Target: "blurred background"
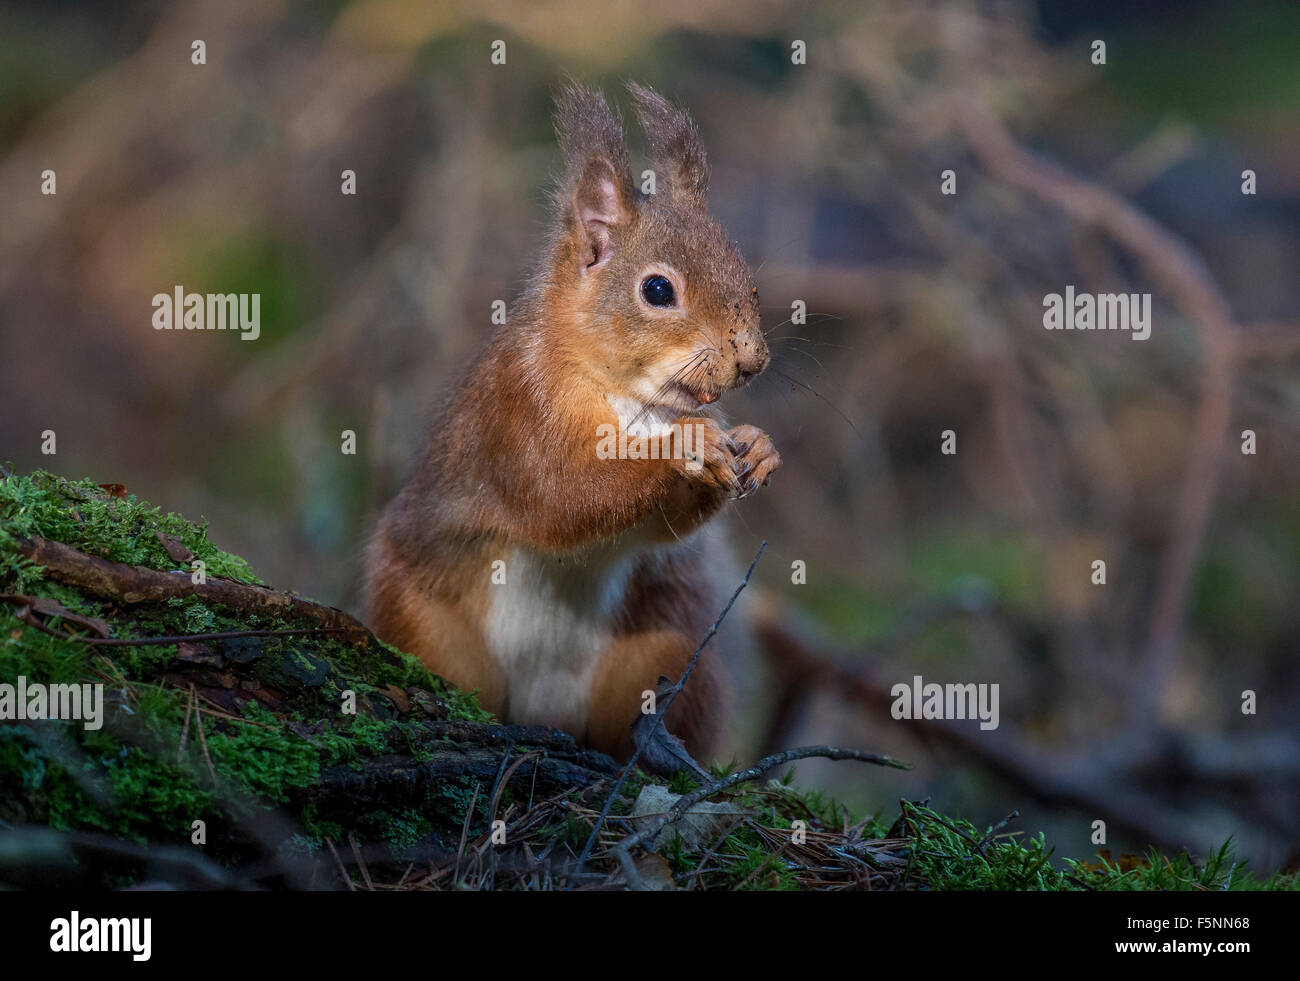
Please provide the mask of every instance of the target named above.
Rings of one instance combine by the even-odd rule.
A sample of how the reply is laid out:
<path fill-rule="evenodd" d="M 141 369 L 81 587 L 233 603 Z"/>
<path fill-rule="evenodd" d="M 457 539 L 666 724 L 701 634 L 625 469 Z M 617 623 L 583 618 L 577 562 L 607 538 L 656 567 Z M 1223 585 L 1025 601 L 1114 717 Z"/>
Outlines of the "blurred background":
<path fill-rule="evenodd" d="M 1155 843 L 1203 854 L 1231 836 L 1258 872 L 1300 862 L 1300 276 L 1300 7 L 1292 3 L 844 2 L 485 2 L 208 0 L 127 4 L 7 2 L 0 14 L 0 459 L 112 483 L 189 517 L 207 516 L 213 541 L 247 558 L 266 581 L 357 611 L 360 549 L 374 516 L 405 477 L 432 401 L 489 330 L 492 301 L 515 296 L 542 231 L 546 187 L 558 164 L 550 123 L 550 93 L 567 71 L 625 102 L 624 80 L 646 81 L 694 112 L 712 156 L 711 205 L 756 268 L 775 365 L 729 408 L 732 417 L 770 430 L 786 462 L 771 486 L 733 518 L 737 561 L 769 540 L 752 595 L 783 626 L 778 657 L 758 657 L 746 699 L 750 751 L 815 741 L 860 746 L 914 760 L 912 774 L 802 764 L 798 779 L 886 817 L 905 796 L 989 825 L 1019 807 L 1018 829 L 1045 830 L 1061 856 L 1093 854 L 1093 820 L 1106 820 L 1114 854 Z M 893 721 L 881 693 L 919 673 L 926 681 L 999 683 L 1001 727 Z M 1153 294 L 1151 339 L 1044 331 L 1042 297 L 1069 284 L 1081 291 Z M 152 330 L 152 296 L 180 285 L 188 291 L 260 293 L 263 336 Z M 339 453 L 342 430 L 358 433 L 358 455 Z M 357 195 L 340 194 L 342 170 L 357 172 Z M 40 194 L 43 170 L 57 172 L 57 195 Z M 39 452 L 46 429 L 57 432 L 57 456 Z M 206 66 L 190 63 L 193 40 L 206 42 Z M 1106 585 L 1091 583 L 1093 560 L 1107 561 Z M 955 171 L 956 195 L 940 194 L 942 171 Z M 957 454 L 939 453 L 944 430 L 956 433 Z M 506 64 L 490 63 L 493 41 L 506 42 Z M 1245 169 L 1257 173 L 1257 194 L 1241 193 Z M 792 42 L 806 42 L 807 64 L 792 64 Z M 807 584 L 790 582 L 794 561 L 807 563 Z M 1257 692 L 1257 713 L 1242 714 L 1243 691 Z M 806 303 L 807 323 L 790 323 L 794 301 Z M 1240 452 L 1248 428 L 1258 452 Z"/>

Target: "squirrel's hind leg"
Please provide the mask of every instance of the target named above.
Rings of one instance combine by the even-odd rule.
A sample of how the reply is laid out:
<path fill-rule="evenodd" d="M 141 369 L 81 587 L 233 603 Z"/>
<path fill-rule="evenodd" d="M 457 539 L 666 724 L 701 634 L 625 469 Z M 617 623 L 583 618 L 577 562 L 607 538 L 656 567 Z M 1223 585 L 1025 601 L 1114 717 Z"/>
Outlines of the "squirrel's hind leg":
<path fill-rule="evenodd" d="M 660 675 L 678 681 L 699 641 L 678 630 L 663 629 L 627 634 L 615 639 L 601 660 L 593 684 L 587 738 L 588 745 L 624 760 L 632 753 L 631 725 L 640 717 L 646 691 L 654 692 Z M 664 719 L 669 732 L 681 738 L 690 754 L 706 765 L 716 747 L 728 716 L 729 689 L 725 669 L 717 651 L 704 650 L 685 688 L 676 696 Z"/>
<path fill-rule="evenodd" d="M 381 536 L 373 542 L 367 560 L 368 618 L 372 630 L 382 640 L 418 658 L 430 671 L 465 691 L 477 690 L 480 706 L 498 716 L 505 706 L 506 680 L 484 645 L 481 631 L 475 627 L 474 611 L 463 607 L 474 602 L 475 597 L 462 594 L 453 598 L 441 595 L 427 572 L 415 569 L 405 562 Z"/>

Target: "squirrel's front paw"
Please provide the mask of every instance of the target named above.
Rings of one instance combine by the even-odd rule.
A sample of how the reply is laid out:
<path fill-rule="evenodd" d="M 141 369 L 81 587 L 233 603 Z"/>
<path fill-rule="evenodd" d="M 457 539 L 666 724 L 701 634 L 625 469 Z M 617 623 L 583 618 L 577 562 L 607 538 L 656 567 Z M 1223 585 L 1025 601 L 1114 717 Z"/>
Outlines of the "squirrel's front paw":
<path fill-rule="evenodd" d="M 781 466 L 781 458 L 770 437 L 757 427 L 750 425 L 740 425 L 727 432 L 733 451 L 733 470 L 740 484 L 740 492 L 732 496 L 742 498 L 754 492 L 759 486 L 768 484 L 772 473 Z"/>
<path fill-rule="evenodd" d="M 682 420 L 683 432 L 687 426 L 692 437 L 688 442 L 686 452 L 680 462 L 680 468 L 687 478 L 712 488 L 728 497 L 735 498 L 743 494 L 743 485 L 737 472 L 736 457 L 737 447 L 729 434 L 721 429 L 713 420 L 705 418 L 689 418 Z"/>

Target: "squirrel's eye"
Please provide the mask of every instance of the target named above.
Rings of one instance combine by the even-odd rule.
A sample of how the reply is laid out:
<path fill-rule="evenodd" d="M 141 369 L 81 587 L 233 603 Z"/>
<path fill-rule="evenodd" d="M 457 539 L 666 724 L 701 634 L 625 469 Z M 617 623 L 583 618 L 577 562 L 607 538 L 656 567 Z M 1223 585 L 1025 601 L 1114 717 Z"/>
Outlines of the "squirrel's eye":
<path fill-rule="evenodd" d="M 653 306 L 671 306 L 675 301 L 675 293 L 671 282 L 665 277 L 658 275 L 653 275 L 646 278 L 643 282 L 641 288 L 642 295 L 647 303 Z"/>

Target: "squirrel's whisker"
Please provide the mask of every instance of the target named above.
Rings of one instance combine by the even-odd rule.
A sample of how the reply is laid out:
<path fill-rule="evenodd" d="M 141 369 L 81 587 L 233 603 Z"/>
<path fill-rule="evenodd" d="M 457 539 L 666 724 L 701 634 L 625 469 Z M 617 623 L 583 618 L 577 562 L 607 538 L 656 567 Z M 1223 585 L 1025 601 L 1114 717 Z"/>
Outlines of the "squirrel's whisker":
<path fill-rule="evenodd" d="M 824 402 L 831 408 L 848 424 L 855 434 L 861 438 L 863 434 L 858 429 L 849 416 L 837 405 L 831 402 L 813 387 L 777 368 L 773 365 L 770 370 L 783 379 L 794 385 L 807 391 Z"/>

